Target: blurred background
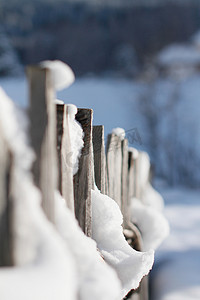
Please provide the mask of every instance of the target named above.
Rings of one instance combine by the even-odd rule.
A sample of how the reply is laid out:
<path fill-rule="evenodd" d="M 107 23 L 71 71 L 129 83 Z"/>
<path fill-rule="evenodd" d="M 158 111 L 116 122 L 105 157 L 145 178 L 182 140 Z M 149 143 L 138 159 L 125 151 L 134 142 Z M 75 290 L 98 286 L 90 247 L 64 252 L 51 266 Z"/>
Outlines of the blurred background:
<path fill-rule="evenodd" d="M 153 273 L 157 281 L 153 280 L 154 295 L 152 299 L 200 299 L 200 291 L 199 272 L 189 258 L 194 257 L 196 262 L 199 258 L 200 244 L 196 242 L 200 233 L 200 219 L 199 215 L 186 221 L 188 215 L 189 207 L 199 212 L 200 162 L 200 0 L 35 0 L 0 0 L 0 84 L 17 104 L 23 107 L 27 106 L 28 91 L 24 73 L 25 65 L 37 63 L 47 59 L 59 59 L 70 65 L 76 76 L 76 83 L 68 89 L 60 92 L 57 96 L 67 103 L 73 103 L 80 107 L 94 108 L 94 124 L 104 124 L 106 135 L 115 127 L 123 127 L 127 133 L 129 145 L 146 151 L 150 154 L 155 178 L 160 178 L 155 183 L 166 199 L 168 206 L 168 217 L 172 226 L 172 237 L 157 257 L 162 262 Z M 190 280 L 195 287 L 191 293 L 177 294 L 171 298 L 163 298 L 164 288 L 158 291 L 161 286 L 165 287 L 165 291 L 176 291 L 176 287 L 183 292 L 189 279 L 181 276 L 184 272 L 188 273 Z M 184 269 L 177 273 L 164 268 L 165 264 L 170 265 L 169 251 L 171 251 L 171 267 L 184 250 L 183 260 L 188 262 L 189 272 Z M 179 247 L 184 240 L 189 250 Z M 179 244 L 179 232 L 185 230 Z M 169 243 L 176 245 L 173 249 L 169 247 Z M 160 277 L 159 289 L 156 283 Z M 176 203 L 182 204 L 182 210 Z M 187 227 L 180 227 L 187 222 Z M 173 224 L 175 218 L 179 223 Z M 173 280 L 169 282 L 170 275 Z M 175 281 L 180 277 L 180 282 Z"/>
<path fill-rule="evenodd" d="M 137 137 L 134 141 L 135 146 L 146 150 L 150 153 L 156 174 L 165 178 L 171 184 L 181 183 L 195 187 L 199 187 L 200 178 L 199 125 L 200 110 L 198 106 L 200 61 L 200 2 L 196 0 L 111 0 L 107 1 L 101 0 L 37 0 L 33 1 L 17 0 L 0 0 L 0 77 L 22 75 L 25 66 L 48 59 L 59 59 L 69 64 L 75 73 L 77 80 L 76 84 L 70 89 L 59 95 L 68 102 L 72 102 L 79 106 L 95 108 L 94 122 L 104 124 L 106 133 L 114 127 L 123 127 L 127 131 L 137 128 L 143 143 L 137 143 Z M 12 89 L 11 96 L 18 97 L 18 102 L 23 103 L 25 97 L 23 92 L 14 90 L 13 83 L 19 88 L 19 83 L 12 82 Z M 4 81 L 3 85 L 10 91 L 9 83 Z M 107 107 L 103 113 L 102 104 Z"/>

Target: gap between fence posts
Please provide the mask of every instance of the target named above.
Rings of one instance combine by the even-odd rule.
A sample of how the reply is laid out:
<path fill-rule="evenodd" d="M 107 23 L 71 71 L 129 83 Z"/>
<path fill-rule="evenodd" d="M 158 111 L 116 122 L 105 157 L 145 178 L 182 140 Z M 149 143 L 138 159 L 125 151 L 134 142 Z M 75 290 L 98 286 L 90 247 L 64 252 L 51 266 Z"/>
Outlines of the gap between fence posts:
<path fill-rule="evenodd" d="M 36 186 L 38 186 L 42 194 L 42 206 L 48 219 L 54 223 L 55 216 L 54 215 L 54 192 L 57 187 L 57 167 L 56 144 L 56 106 L 54 102 L 55 95 L 52 85 L 52 81 L 50 70 L 37 66 L 29 66 L 27 69 L 27 74 L 29 82 L 29 87 L 30 109 L 29 113 L 30 117 L 30 137 L 32 146 L 36 154 L 36 159 L 33 166 L 33 173 Z"/>
<path fill-rule="evenodd" d="M 78 221 L 80 226 L 86 235 L 91 237 L 92 232 L 91 231 L 91 215 L 92 211 L 91 204 L 91 189 L 95 187 L 93 186 L 92 169 L 93 164 L 92 159 L 92 123 L 93 111 L 90 109 L 83 109 L 79 108 L 77 113 L 75 117 L 78 122 L 80 123 L 84 133 L 84 146 L 82 150 L 81 156 L 79 160 L 79 168 L 77 172 L 74 177 L 74 195 L 75 211 L 75 215 Z"/>

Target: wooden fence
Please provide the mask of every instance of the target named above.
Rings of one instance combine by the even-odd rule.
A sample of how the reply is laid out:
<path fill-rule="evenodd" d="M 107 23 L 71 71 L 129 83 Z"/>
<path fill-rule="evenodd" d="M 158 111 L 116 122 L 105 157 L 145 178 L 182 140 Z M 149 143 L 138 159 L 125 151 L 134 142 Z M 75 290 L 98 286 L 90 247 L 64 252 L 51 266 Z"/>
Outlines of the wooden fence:
<path fill-rule="evenodd" d="M 94 181 L 100 191 L 108 195 L 116 201 L 121 209 L 124 219 L 123 227 L 125 236 L 129 244 L 134 248 L 140 251 L 142 250 L 142 239 L 139 230 L 130 221 L 130 216 L 129 207 L 131 198 L 140 194 L 137 175 L 137 159 L 132 152 L 128 152 L 128 139 L 122 140 L 114 134 L 108 134 L 106 152 L 104 142 L 104 126 L 92 126 L 92 110 L 79 108 L 75 119 L 81 124 L 84 134 L 84 145 L 79 162 L 79 168 L 77 173 L 74 177 L 72 168 L 66 163 L 70 150 L 69 119 L 68 121 L 67 105 L 54 104 L 54 92 L 51 84 L 50 73 L 48 69 L 34 66 L 30 66 L 27 70 L 27 74 L 29 83 L 30 101 L 29 109 L 30 125 L 30 138 L 32 146 L 36 154 L 36 160 L 33 166 L 34 181 L 41 191 L 42 195 L 42 206 L 47 217 L 50 221 L 54 223 L 54 191 L 57 187 L 66 200 L 68 206 L 75 215 L 82 229 L 87 236 L 91 236 L 91 190 L 94 186 Z M 1 127 L 0 129 L 0 218 L 0 266 L 9 266 L 14 265 L 12 241 L 12 198 L 9 192 L 12 173 L 12 154 L 1 136 Z M 136 291 L 131 291 L 126 298 L 136 300 L 148 300 L 148 281 L 146 276 Z"/>

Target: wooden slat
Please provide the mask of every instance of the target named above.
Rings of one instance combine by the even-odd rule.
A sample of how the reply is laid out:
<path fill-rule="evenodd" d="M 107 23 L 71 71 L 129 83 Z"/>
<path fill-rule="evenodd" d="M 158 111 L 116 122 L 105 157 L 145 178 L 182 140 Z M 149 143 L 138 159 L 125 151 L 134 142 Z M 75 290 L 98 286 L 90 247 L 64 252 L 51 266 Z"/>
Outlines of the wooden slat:
<path fill-rule="evenodd" d="M 134 196 L 139 199 L 140 199 L 141 193 L 139 179 L 138 173 L 139 161 L 139 156 L 135 159 L 134 160 L 134 173 L 135 181 L 134 190 L 135 188 Z"/>
<path fill-rule="evenodd" d="M 121 188 L 121 205 L 122 205 L 121 209 L 123 216 L 123 224 L 124 228 L 126 228 L 130 222 L 130 215 L 129 204 L 130 206 L 128 195 L 128 141 L 129 140 L 125 139 L 121 142 L 122 156 L 122 161 Z"/>
<path fill-rule="evenodd" d="M 106 160 L 107 166 L 108 186 L 108 194 L 111 198 L 115 200 L 121 209 L 121 170 L 122 158 L 121 141 L 119 137 L 113 134 L 109 134 L 107 139 Z"/>
<path fill-rule="evenodd" d="M 62 195 L 66 201 L 66 203 L 69 209 L 73 212 L 74 212 L 74 202 L 73 179 L 73 170 L 72 165 L 70 162 L 72 152 L 70 140 L 69 127 L 69 118 L 68 109 L 67 105 L 57 104 L 57 143 L 58 163 L 59 167 L 58 178 L 58 183 L 59 189 Z"/>
<path fill-rule="evenodd" d="M 79 168 L 77 173 L 74 177 L 74 192 L 75 210 L 75 214 L 80 226 L 84 232 L 87 236 L 91 236 L 91 189 L 93 188 L 92 175 L 92 115 L 93 113 L 91 109 L 79 109 L 76 115 L 76 120 L 81 124 L 84 134 L 84 146 L 82 150 L 82 154 L 79 160 Z"/>
<path fill-rule="evenodd" d="M 94 161 L 94 165 L 95 181 L 98 188 L 104 195 L 105 193 L 105 155 L 104 136 L 104 127 L 102 126 L 93 126 L 93 145 Z"/>
<path fill-rule="evenodd" d="M 29 81 L 30 105 L 30 135 L 32 146 L 36 154 L 36 160 L 33 166 L 33 171 L 35 183 L 40 189 L 42 193 L 42 206 L 49 220 L 54 222 L 54 191 L 57 186 L 57 167 L 56 144 L 56 107 L 54 103 L 54 93 L 51 82 L 50 70 L 36 66 L 31 66 L 27 68 L 27 73 Z"/>
<path fill-rule="evenodd" d="M 13 209 L 12 198 L 10 192 L 11 188 L 12 160 L 12 156 L 4 139 L 0 130 L 0 189 L 0 266 L 10 266 L 14 265 L 13 242 L 13 234 L 12 230 L 13 226 Z"/>
<path fill-rule="evenodd" d="M 131 151 L 128 152 L 128 158 L 129 156 L 128 161 L 128 195 L 129 199 L 133 198 L 135 195 L 135 184 L 134 167 L 134 161 L 133 152 Z"/>

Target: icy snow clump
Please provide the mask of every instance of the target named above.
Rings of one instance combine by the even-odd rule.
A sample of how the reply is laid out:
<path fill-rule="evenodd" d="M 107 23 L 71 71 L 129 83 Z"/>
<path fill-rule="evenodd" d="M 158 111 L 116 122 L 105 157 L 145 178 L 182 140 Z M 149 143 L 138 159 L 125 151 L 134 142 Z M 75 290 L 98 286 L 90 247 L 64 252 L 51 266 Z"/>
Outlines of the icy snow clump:
<path fill-rule="evenodd" d="M 71 252 L 76 263 L 76 267 L 78 276 L 78 292 L 80 299 L 89 300 L 120 300 L 121 285 L 116 273 L 109 265 L 107 265 L 100 255 L 100 254 L 97 250 L 96 243 L 90 238 L 85 236 L 71 212 L 67 207 L 65 201 L 57 191 L 56 196 L 56 226 L 59 232 L 65 241 Z"/>
<path fill-rule="evenodd" d="M 77 112 L 77 108 L 76 106 L 72 104 L 68 104 L 67 106 L 68 120 L 69 133 L 70 137 L 71 149 L 70 163 L 72 164 L 73 170 L 73 175 L 75 175 L 77 173 L 78 169 L 79 159 L 81 155 L 81 151 L 83 147 L 84 143 L 83 140 L 84 134 L 81 125 L 75 120 L 75 116 Z"/>
<path fill-rule="evenodd" d="M 148 206 L 146 206 L 139 200 L 135 198 L 131 198 L 131 221 L 135 224 L 136 224 L 140 231 L 143 239 L 143 251 L 147 251 L 151 249 L 156 250 L 156 249 L 168 235 L 169 233 L 169 226 L 168 222 L 161 212 L 158 211 Z"/>
<path fill-rule="evenodd" d="M 48 60 L 44 61 L 43 60 L 40 64 L 41 67 L 48 68 L 51 72 L 51 76 L 52 80 L 55 90 L 61 90 L 68 87 L 74 82 L 75 78 L 74 74 L 72 70 L 68 65 L 61 61 L 57 60 L 52 61 Z"/>
<path fill-rule="evenodd" d="M 120 127 L 112 129 L 112 133 L 119 137 L 121 139 L 119 140 L 124 140 L 125 136 L 125 130 L 122 128 L 118 128 Z"/>
<path fill-rule="evenodd" d="M 144 275 L 147 275 L 152 267 L 154 259 L 154 251 L 152 250 L 145 252 L 139 252 L 130 247 L 124 237 L 122 226 L 123 218 L 120 209 L 114 200 L 107 196 L 102 194 L 98 191 L 92 191 L 92 237 L 97 243 L 98 248 L 106 261 L 115 269 L 122 284 L 121 299 L 132 289 L 136 289 Z"/>

